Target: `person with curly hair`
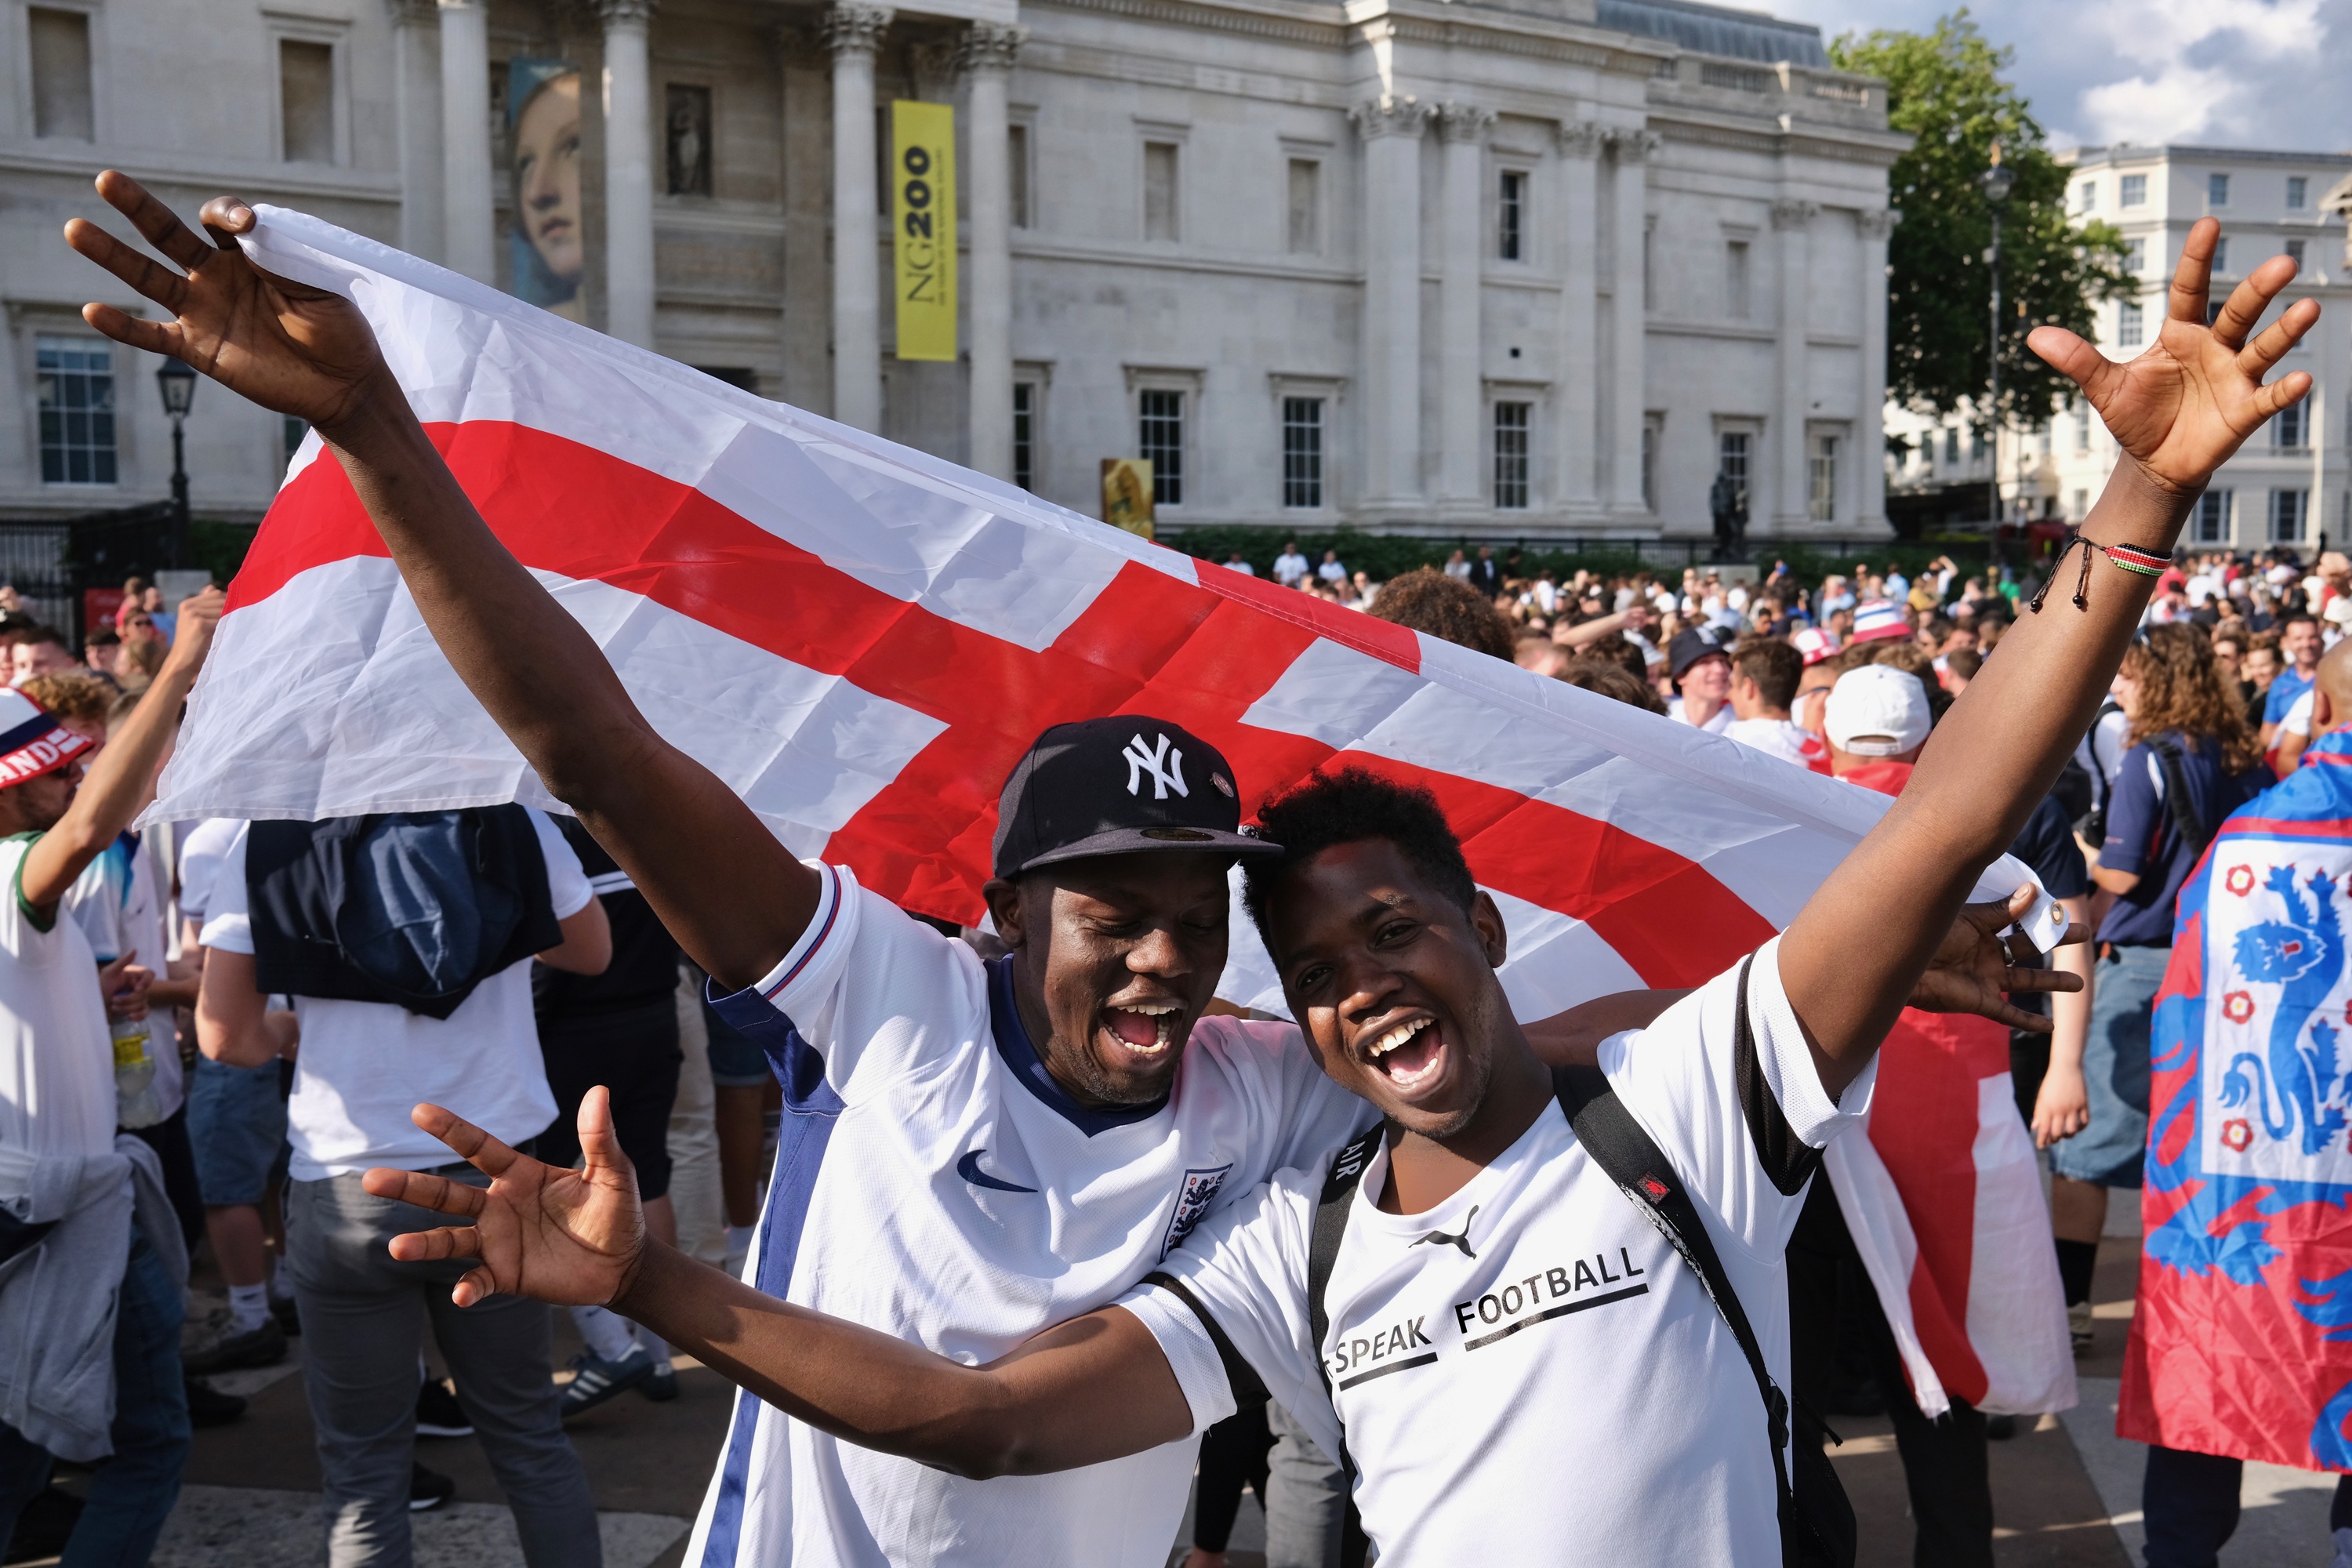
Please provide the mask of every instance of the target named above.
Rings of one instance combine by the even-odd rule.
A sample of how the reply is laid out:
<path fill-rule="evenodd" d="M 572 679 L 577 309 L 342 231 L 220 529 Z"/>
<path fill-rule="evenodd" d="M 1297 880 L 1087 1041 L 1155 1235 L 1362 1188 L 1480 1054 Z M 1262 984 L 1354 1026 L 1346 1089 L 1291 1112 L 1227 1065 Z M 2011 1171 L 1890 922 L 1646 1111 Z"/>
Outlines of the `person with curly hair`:
<path fill-rule="evenodd" d="M 2104 843 L 2082 844 L 2095 883 L 2115 899 L 2096 934 L 2099 949 L 2083 1067 L 2091 1118 L 2084 1131 L 2053 1147 L 2053 1219 L 2071 1323 L 2078 1351 L 2090 1342 L 2090 1271 L 2112 1188 L 2139 1189 L 2147 1132 L 2150 1031 L 2154 1000 L 2169 962 L 2178 895 L 2221 821 L 2268 781 L 2242 703 L 2222 675 L 2201 627 L 2179 623 L 2147 627 L 2135 637 L 2110 688 L 2129 725 L 2106 812 Z"/>
<path fill-rule="evenodd" d="M 1381 586 L 1369 614 L 1510 663 L 1514 658 L 1515 632 L 1507 620 L 1477 588 L 1433 568 L 1423 567 L 1402 574 Z"/>

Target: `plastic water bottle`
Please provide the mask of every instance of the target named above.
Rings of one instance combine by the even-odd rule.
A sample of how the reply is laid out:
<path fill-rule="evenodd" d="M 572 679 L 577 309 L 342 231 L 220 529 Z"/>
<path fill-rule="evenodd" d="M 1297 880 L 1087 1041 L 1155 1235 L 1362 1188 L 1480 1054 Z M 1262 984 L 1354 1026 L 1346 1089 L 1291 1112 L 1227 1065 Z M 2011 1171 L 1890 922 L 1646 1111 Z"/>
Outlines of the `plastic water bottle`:
<path fill-rule="evenodd" d="M 122 1128 L 134 1129 L 153 1125 L 163 1119 L 161 1099 L 154 1086 L 157 1065 L 152 1050 L 152 1038 L 146 1019 L 115 1019 L 110 1023 L 118 1091 L 118 1122 Z"/>

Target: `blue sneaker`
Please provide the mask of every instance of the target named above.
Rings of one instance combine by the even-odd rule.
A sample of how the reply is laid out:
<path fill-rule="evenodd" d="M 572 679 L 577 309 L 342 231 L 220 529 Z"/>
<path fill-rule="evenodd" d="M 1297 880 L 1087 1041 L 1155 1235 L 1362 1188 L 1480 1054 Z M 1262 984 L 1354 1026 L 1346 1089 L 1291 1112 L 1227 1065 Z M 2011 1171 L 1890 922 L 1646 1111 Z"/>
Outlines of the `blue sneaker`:
<path fill-rule="evenodd" d="M 634 1346 L 625 1356 L 607 1362 L 584 1350 L 570 1362 L 574 1376 L 562 1394 L 560 1405 L 562 1417 L 567 1419 L 593 1408 L 624 1392 L 645 1384 L 655 1374 L 655 1363 L 643 1346 Z"/>

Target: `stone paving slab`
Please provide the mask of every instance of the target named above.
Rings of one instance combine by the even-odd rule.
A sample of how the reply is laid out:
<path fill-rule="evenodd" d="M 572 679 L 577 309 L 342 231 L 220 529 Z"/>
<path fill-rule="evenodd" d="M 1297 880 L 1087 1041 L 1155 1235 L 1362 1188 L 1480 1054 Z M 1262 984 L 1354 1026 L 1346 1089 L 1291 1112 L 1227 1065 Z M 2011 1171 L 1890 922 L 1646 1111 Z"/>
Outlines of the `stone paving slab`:
<path fill-rule="evenodd" d="M 318 1493 L 191 1484 L 186 1487 L 152 1560 L 153 1568 L 314 1568 L 326 1561 Z M 458 1502 L 411 1517 L 415 1568 L 523 1568 L 523 1559 L 511 1514 L 504 1506 Z M 646 1568 L 691 1528 L 688 1519 L 654 1513 L 601 1512 L 598 1517 L 606 1568 Z"/>

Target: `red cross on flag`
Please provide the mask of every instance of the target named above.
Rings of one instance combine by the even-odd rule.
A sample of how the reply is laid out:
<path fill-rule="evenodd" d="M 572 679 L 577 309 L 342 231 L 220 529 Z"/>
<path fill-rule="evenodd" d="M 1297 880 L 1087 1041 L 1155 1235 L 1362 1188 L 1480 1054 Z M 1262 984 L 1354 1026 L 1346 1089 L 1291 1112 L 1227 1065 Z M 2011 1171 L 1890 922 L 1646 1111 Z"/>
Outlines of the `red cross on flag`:
<path fill-rule="evenodd" d="M 1213 741 L 1234 764 L 1245 809 L 1315 768 L 1353 762 L 1433 788 L 1511 926 L 1508 992 L 1528 1017 L 1618 989 L 1700 984 L 1787 923 L 1827 871 L 1885 810 L 1885 798 L 1493 659 L 1151 544 L 940 459 L 746 393 L 307 216 L 264 205 L 247 250 L 265 268 L 354 299 L 426 427 L 491 528 L 592 634 L 656 729 L 723 777 L 795 851 L 853 867 L 861 883 L 916 911 L 976 923 L 999 790 L 1016 756 L 1049 723 L 1122 711 L 1166 717 Z M 307 818 L 520 800 L 557 806 L 438 652 L 343 473 L 310 437 L 241 570 L 152 817 Z M 1237 920 L 1229 999 L 1279 1009 L 1281 996 L 1245 920 Z M 2007 859 L 1990 869 L 1977 896 L 1999 896 L 2027 878 Z"/>

